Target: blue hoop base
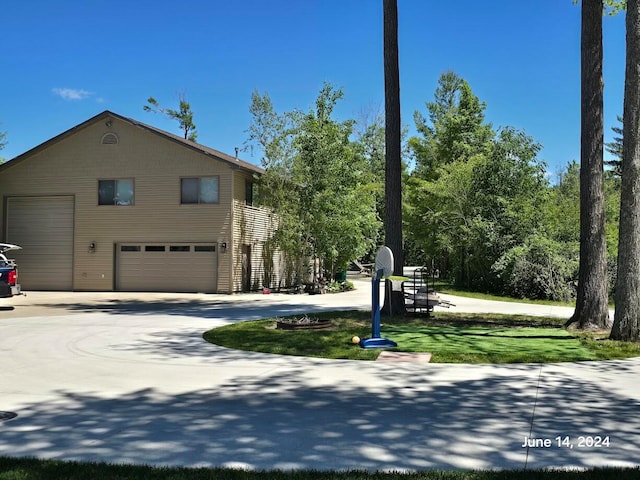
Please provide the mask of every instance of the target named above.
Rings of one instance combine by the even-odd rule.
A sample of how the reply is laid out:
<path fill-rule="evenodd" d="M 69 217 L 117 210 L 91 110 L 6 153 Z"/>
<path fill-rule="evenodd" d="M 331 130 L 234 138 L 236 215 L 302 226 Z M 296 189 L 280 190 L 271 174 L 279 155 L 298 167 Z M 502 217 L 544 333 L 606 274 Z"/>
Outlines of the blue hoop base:
<path fill-rule="evenodd" d="M 371 338 L 363 339 L 359 342 L 359 346 L 363 348 L 392 348 L 397 347 L 397 343 L 391 340 L 380 337 L 375 338 Z"/>

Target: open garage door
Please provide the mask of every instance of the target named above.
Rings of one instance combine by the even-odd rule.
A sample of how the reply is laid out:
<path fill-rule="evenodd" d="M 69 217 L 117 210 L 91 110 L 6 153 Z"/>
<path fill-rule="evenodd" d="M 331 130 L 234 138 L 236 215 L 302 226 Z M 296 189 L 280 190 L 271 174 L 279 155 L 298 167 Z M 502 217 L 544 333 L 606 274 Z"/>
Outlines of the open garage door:
<path fill-rule="evenodd" d="M 217 289 L 217 250 L 215 243 L 130 243 L 116 244 L 118 260 L 117 269 L 117 290 L 124 291 L 190 292 L 215 293 Z"/>
<path fill-rule="evenodd" d="M 23 290 L 72 290 L 74 214 L 74 196 L 39 196 L 37 197 L 11 197 L 7 199 L 6 241 L 21 246 L 22 250 L 11 253 L 11 257 L 15 259 L 18 265 L 19 281 Z"/>

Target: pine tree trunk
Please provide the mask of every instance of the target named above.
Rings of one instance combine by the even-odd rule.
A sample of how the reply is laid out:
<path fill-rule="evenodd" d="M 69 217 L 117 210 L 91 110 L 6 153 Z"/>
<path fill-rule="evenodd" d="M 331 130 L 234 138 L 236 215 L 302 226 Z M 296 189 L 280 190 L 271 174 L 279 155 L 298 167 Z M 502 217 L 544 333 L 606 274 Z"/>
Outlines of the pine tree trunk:
<path fill-rule="evenodd" d="M 383 0 L 384 30 L 384 68 L 385 90 L 385 229 L 386 245 L 392 250 L 394 257 L 394 275 L 403 275 L 404 260 L 403 255 L 402 235 L 401 152 L 400 88 L 399 81 L 398 42 L 398 25 L 397 0 Z M 395 291 L 389 296 L 385 295 L 385 301 L 384 310 L 402 314 L 406 313 L 403 292 Z"/>
<path fill-rule="evenodd" d="M 640 341 L 640 326 L 639 322 L 640 312 L 640 4 L 639 0 L 628 0 L 626 18 L 626 66 L 624 104 L 621 202 L 619 236 L 617 286 L 616 284 L 616 306 L 614 322 L 611 334 L 611 339 L 630 341 Z"/>
<path fill-rule="evenodd" d="M 604 139 L 603 108 L 603 86 L 602 69 L 603 59 L 602 28 L 603 0 L 582 0 L 581 62 L 581 154 L 580 177 L 580 252 L 579 275 L 576 310 L 567 325 L 578 322 L 578 328 L 606 328 L 609 324 L 606 258 L 603 155 Z"/>

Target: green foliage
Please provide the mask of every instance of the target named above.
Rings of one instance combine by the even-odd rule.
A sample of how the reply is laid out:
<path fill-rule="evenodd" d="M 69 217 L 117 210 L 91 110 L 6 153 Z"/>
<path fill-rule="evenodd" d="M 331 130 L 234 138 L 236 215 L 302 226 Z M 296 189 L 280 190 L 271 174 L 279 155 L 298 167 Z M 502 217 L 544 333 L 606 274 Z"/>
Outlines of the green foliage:
<path fill-rule="evenodd" d="M 353 282 L 347 281 L 340 282 L 336 281 L 332 281 L 334 282 L 330 282 L 325 286 L 326 292 L 331 293 L 335 293 L 349 291 L 353 290 L 355 288 Z"/>
<path fill-rule="evenodd" d="M 579 244 L 579 165 L 573 161 L 561 174 L 557 184 L 550 185 L 546 176 L 546 164 L 537 158 L 541 146 L 524 132 L 511 127 L 504 127 L 495 132 L 483 119 L 484 103 L 477 99 L 466 82 L 448 71 L 442 77 L 433 102 L 428 103 L 430 123 L 416 114 L 417 126 L 423 137 L 409 141 L 418 164 L 408 183 L 406 218 L 410 241 L 421 249 L 428 259 L 434 259 L 443 277 L 453 280 L 454 284 L 473 290 L 531 298 L 568 301 L 574 296 Z M 619 187 L 614 175 L 607 176 L 607 229 L 610 260 L 615 264 Z"/>
<path fill-rule="evenodd" d="M 369 168 L 369 193 L 375 197 L 376 209 L 376 215 L 378 219 L 385 219 L 385 160 L 385 151 L 386 153 L 384 118 L 378 114 L 370 118 L 365 118 L 355 124 L 355 135 L 354 146 L 356 154 L 363 157 Z M 407 132 L 405 128 L 402 133 L 402 162 L 401 166 L 402 174 L 402 196 L 406 198 L 406 187 L 409 176 L 408 165 L 405 160 L 410 154 L 406 140 Z M 368 261 L 372 262 L 379 246 L 384 244 L 385 232 L 384 226 L 381 222 L 372 248 L 365 256 Z M 404 250 L 405 264 L 415 264 L 415 259 L 420 251 L 413 252 L 405 241 Z"/>
<path fill-rule="evenodd" d="M 618 136 L 615 136 L 613 141 L 605 144 L 606 150 L 614 156 L 614 158 L 604 162 L 607 166 L 611 167 L 611 171 L 613 175 L 620 176 L 622 175 L 622 166 L 623 144 L 623 131 L 622 124 L 623 120 L 621 116 L 617 116 L 617 120 L 621 123 L 620 127 L 613 126 L 612 131 Z"/>
<path fill-rule="evenodd" d="M 378 115 L 374 117 L 371 121 L 365 120 L 355 125 L 356 131 L 356 136 L 354 146 L 356 150 L 356 154 L 364 160 L 368 166 L 368 174 L 369 178 L 368 183 L 369 192 L 375 200 L 375 206 L 376 216 L 379 220 L 385 218 L 385 138 L 384 119 Z M 375 247 L 384 243 L 384 236 L 385 234 L 383 225 L 381 221 L 372 245 L 375 246 L 366 255 L 371 261 L 375 255 Z"/>
<path fill-rule="evenodd" d="M 560 174 L 556 184 L 550 187 L 548 192 L 547 201 L 543 208 L 544 216 L 541 229 L 550 240 L 566 245 L 561 251 L 570 252 L 579 248 L 580 228 L 580 165 L 574 161 L 568 164 Z M 620 177 L 609 171 L 605 178 L 604 184 L 605 204 L 605 230 L 607 250 L 607 262 L 609 289 L 609 296 L 613 297 L 616 274 L 618 243 L 618 230 L 620 210 Z"/>
<path fill-rule="evenodd" d="M 293 139 L 297 133 L 298 112 L 286 113 L 282 115 L 276 113 L 269 95 L 253 91 L 250 109 L 252 122 L 247 131 L 248 137 L 244 144 L 245 149 L 258 149 L 261 154 L 261 163 L 265 171 L 260 180 L 260 204 L 271 209 L 277 217 L 278 227 L 273 238 L 273 246 L 283 251 L 284 265 L 283 277 L 285 285 L 302 284 L 307 270 L 305 260 L 310 254 L 303 233 L 304 229 L 299 214 L 299 205 L 294 201 L 298 190 L 292 175 L 293 164 L 296 153 L 292 144 Z"/>
<path fill-rule="evenodd" d="M 605 218 L 606 216 L 605 230 L 607 250 L 607 265 L 609 288 L 609 296 L 611 300 L 615 297 L 615 288 L 617 277 L 618 244 L 619 230 L 619 223 L 621 207 L 621 178 L 612 172 L 610 175 L 605 176 Z"/>
<path fill-rule="evenodd" d="M 556 184 L 549 189 L 548 198 L 545 207 L 545 211 L 544 230 L 549 237 L 559 242 L 579 242 L 580 230 L 580 165 L 575 161 L 571 161 L 560 174 Z"/>
<path fill-rule="evenodd" d="M 184 135 L 184 138 L 195 142 L 197 137 L 196 127 L 193 121 L 193 113 L 189 104 L 182 94 L 179 99 L 179 109 L 162 108 L 154 97 L 149 97 L 147 101 L 148 105 L 144 105 L 143 110 L 147 112 L 161 113 L 166 115 L 170 118 L 178 121 Z"/>
<path fill-rule="evenodd" d="M 375 199 L 370 195 L 369 182 L 369 169 L 363 157 L 359 156 L 349 138 L 353 130 L 353 121 L 337 122 L 331 119 L 331 114 L 337 102 L 343 95 L 341 90 L 335 90 L 330 84 L 325 84 L 316 101 L 316 108 L 304 115 L 300 124 L 300 133 L 293 141 L 298 153 L 293 169 L 294 177 L 303 188 L 299 189 L 298 199 L 302 218 L 305 225 L 308 241 L 312 244 L 314 253 L 332 277 L 336 271 L 344 270 L 352 259 L 358 258 L 368 250 L 375 239 L 378 225 L 375 209 Z"/>
<path fill-rule="evenodd" d="M 307 272 L 306 259 L 310 257 L 318 260 L 312 269 L 314 277 L 321 276 L 323 269 L 331 278 L 336 271 L 343 271 L 350 261 L 358 258 L 370 250 L 377 237 L 380 223 L 376 213 L 376 187 L 372 183 L 372 168 L 361 147 L 350 140 L 355 122 L 350 120 L 339 122 L 332 118 L 334 108 L 343 95 L 342 91 L 325 83 L 318 96 L 314 106 L 306 113 L 295 111 L 280 115 L 276 113 L 268 96 L 253 92 L 251 111 L 253 119 L 246 146 L 259 148 L 263 156 L 262 162 L 266 172 L 261 181 L 262 204 L 273 209 L 279 217 L 280 224 L 275 237 L 279 247 L 285 254 L 293 283 L 302 283 Z"/>
<path fill-rule="evenodd" d="M 490 125 L 484 123 L 485 104 L 474 95 L 468 83 L 453 72 L 445 72 L 441 76 L 432 102 L 427 102 L 428 118 L 415 111 L 414 118 L 420 136 L 410 138 L 408 143 L 415 160 L 415 168 L 407 183 L 405 211 L 406 243 L 425 257 L 439 259 L 438 263 L 443 266 L 442 273 L 454 277 L 457 283 L 463 283 L 469 286 L 472 267 L 484 254 L 474 256 L 470 250 L 483 247 L 473 241 L 479 230 L 491 230 L 491 226 L 477 217 L 476 202 L 473 186 L 474 171 L 487 157 L 491 149 L 491 139 L 494 134 Z"/>
<path fill-rule="evenodd" d="M 532 235 L 526 239 L 525 243 L 512 248 L 493 264 L 492 269 L 503 282 L 503 286 L 505 293 L 511 296 L 534 299 L 546 299 L 560 301 L 568 301 L 575 297 L 575 285 L 574 281 L 577 277 L 579 254 L 578 245 L 559 243 L 540 235 Z"/>
<path fill-rule="evenodd" d="M 444 165 L 438 171 L 438 180 L 428 181 L 415 176 L 411 178 L 408 191 L 407 221 L 410 234 L 422 247 L 427 254 L 432 256 L 443 255 L 454 259 L 452 269 L 459 282 L 464 282 L 466 269 L 469 261 L 470 249 L 475 247 L 472 240 L 477 227 L 475 206 L 472 189 L 474 168 L 480 159 L 466 162 L 458 161 Z"/>
<path fill-rule="evenodd" d="M 272 286 L 272 281 L 275 275 L 274 257 L 277 250 L 277 244 L 274 238 L 269 238 L 263 242 L 261 256 L 263 268 L 262 279 L 262 285 L 268 288 Z M 272 215 L 271 215 L 269 220 L 273 220 Z"/>
<path fill-rule="evenodd" d="M 544 215 L 544 205 L 547 200 L 548 184 L 545 175 L 545 164 L 536 158 L 541 146 L 523 132 L 510 127 L 505 127 L 496 132 L 484 120 L 484 104 L 475 96 L 466 82 L 448 71 L 442 76 L 433 102 L 427 104 L 430 111 L 430 124 L 417 114 L 417 125 L 424 138 L 410 140 L 418 165 L 408 183 L 406 217 L 410 241 L 420 246 L 428 258 L 436 259 L 442 273 L 464 287 L 485 291 L 501 292 L 502 283 L 492 265 L 512 248 L 521 244 L 539 228 Z"/>
<path fill-rule="evenodd" d="M 569 163 L 553 185 L 548 182 L 545 163 L 537 157 L 542 146 L 524 132 L 509 126 L 494 130 L 484 119 L 485 103 L 478 99 L 467 82 L 452 72 L 443 73 L 432 102 L 427 103 L 428 115 L 415 114 L 419 136 L 409 139 L 408 146 L 416 165 L 410 174 L 405 168 L 403 185 L 405 242 L 405 257 L 416 264 L 435 264 L 442 277 L 470 290 L 546 299 L 571 299 L 575 281 L 575 257 L 579 242 L 580 167 L 576 162 Z M 312 109 L 277 114 L 268 95 L 253 92 L 251 110 L 253 119 L 245 147 L 259 148 L 266 172 L 261 181 L 262 203 L 275 211 L 279 227 L 273 242 L 284 254 L 287 284 L 306 282 L 308 273 L 328 276 L 343 269 L 350 260 L 371 254 L 383 237 L 380 218 L 384 218 L 384 128 L 380 118 L 360 124 L 354 133 L 355 121 L 334 121 L 333 112 L 343 93 L 325 83 Z M 607 250 L 610 274 L 615 271 L 621 181 L 613 172 L 605 177 Z"/>
<path fill-rule="evenodd" d="M 611 16 L 615 15 L 624 10 L 626 10 L 627 0 L 604 0 L 603 5 L 604 5 L 604 9 L 607 14 Z"/>
<path fill-rule="evenodd" d="M 416 127 L 421 136 L 409 138 L 409 145 L 413 152 L 416 163 L 415 174 L 427 180 L 436 179 L 440 166 L 456 161 L 467 161 L 472 157 L 486 153 L 493 134 L 491 124 L 484 124 L 484 111 L 487 105 L 474 95 L 468 83 L 452 71 L 442 73 L 435 94 L 434 102 L 426 102 L 429 120 L 417 111 L 413 114 Z"/>
<path fill-rule="evenodd" d="M 253 121 L 247 130 L 248 137 L 244 144 L 245 150 L 255 147 L 262 151 L 261 164 L 266 169 L 273 169 L 280 168 L 283 172 L 290 167 L 290 163 L 294 154 L 291 144 L 291 138 L 295 133 L 295 123 L 298 112 L 292 112 L 281 115 L 276 113 L 272 101 L 267 93 L 262 95 L 257 91 L 253 91 L 251 99 L 251 104 L 249 110 Z"/>
<path fill-rule="evenodd" d="M 603 0 L 603 14 L 606 14 L 610 16 L 613 16 L 617 14 L 626 9 L 627 1 L 625 0 Z M 573 0 L 574 5 L 580 0 Z"/>

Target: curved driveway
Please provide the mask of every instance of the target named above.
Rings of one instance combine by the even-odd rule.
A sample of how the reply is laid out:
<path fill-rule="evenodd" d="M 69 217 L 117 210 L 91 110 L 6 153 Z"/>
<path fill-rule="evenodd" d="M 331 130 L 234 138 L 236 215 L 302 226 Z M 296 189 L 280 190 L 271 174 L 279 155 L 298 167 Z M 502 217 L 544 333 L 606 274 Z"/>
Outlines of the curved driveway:
<path fill-rule="evenodd" d="M 100 294 L 38 292 L 14 300 L 15 311 L 0 311 L 0 455 L 189 466 L 220 465 L 259 469 L 384 469 L 586 467 L 609 465 L 636 465 L 640 456 L 640 359 L 596 363 L 494 366 L 335 361 L 239 352 L 207 344 L 200 336 L 209 328 L 244 319 L 324 309 L 369 307 L 370 284 L 358 281 L 358 291 L 337 295 L 236 295 Z M 568 316 L 572 309 L 451 298 L 459 310 L 492 311 Z M 528 448 L 522 446 L 526 435 L 549 441 L 550 447 Z M 590 446 L 595 437 L 609 438 L 598 446 Z M 570 437 L 571 446 L 557 442 Z"/>

